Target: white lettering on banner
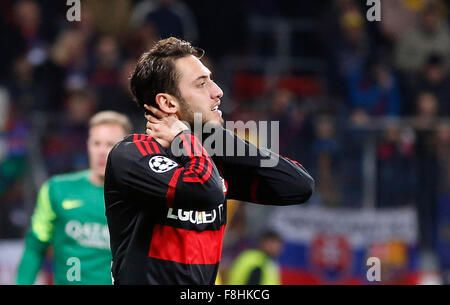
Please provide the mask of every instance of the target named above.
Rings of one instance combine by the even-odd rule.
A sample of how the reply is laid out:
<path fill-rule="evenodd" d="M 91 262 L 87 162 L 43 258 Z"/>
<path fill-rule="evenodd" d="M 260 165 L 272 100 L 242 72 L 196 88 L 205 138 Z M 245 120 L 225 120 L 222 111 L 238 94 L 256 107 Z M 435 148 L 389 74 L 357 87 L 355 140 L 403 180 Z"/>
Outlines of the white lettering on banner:
<path fill-rule="evenodd" d="M 317 233 L 324 233 L 344 235 L 348 237 L 351 246 L 359 246 L 363 247 L 368 246 L 375 242 L 380 242 L 387 241 L 394 238 L 400 239 L 410 244 L 415 244 L 417 240 L 417 223 L 415 210 L 411 208 L 392 209 L 372 210 L 368 211 L 364 210 L 313 208 L 307 207 L 284 207 L 282 208 L 276 208 L 270 220 L 273 227 L 286 239 L 294 242 L 307 243 L 311 242 Z"/>

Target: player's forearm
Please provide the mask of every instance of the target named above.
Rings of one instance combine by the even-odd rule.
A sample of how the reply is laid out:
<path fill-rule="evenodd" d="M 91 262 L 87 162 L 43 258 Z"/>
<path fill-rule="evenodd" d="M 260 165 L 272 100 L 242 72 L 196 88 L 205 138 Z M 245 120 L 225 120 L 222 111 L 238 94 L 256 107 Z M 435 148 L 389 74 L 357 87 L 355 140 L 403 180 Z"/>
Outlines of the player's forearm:
<path fill-rule="evenodd" d="M 252 181 L 252 192 L 251 196 L 254 202 L 262 204 L 281 205 L 292 205 L 304 203 L 310 198 L 314 190 L 315 183 L 313 179 L 302 166 L 284 158 L 280 157 L 279 164 L 275 167 L 258 169 L 256 174 Z"/>
<path fill-rule="evenodd" d="M 314 180 L 305 169 L 297 162 L 278 155 L 267 150 L 259 149 L 250 143 L 241 139 L 228 131 L 224 130 L 224 152 L 213 156 L 213 159 L 222 171 L 228 181 L 230 198 L 264 204 L 279 205 L 289 205 L 303 203 L 307 201 L 313 193 L 314 187 Z M 237 150 L 239 146 L 245 146 L 245 152 L 256 151 L 256 154 L 243 156 L 239 155 Z M 225 147 L 233 142 L 233 151 Z"/>
<path fill-rule="evenodd" d="M 47 248 L 47 244 L 41 242 L 30 232 L 27 236 L 25 240 L 25 247 L 24 252 L 17 271 L 16 282 L 17 285 L 30 285 L 34 284 L 37 275 L 40 269 L 46 253 Z"/>

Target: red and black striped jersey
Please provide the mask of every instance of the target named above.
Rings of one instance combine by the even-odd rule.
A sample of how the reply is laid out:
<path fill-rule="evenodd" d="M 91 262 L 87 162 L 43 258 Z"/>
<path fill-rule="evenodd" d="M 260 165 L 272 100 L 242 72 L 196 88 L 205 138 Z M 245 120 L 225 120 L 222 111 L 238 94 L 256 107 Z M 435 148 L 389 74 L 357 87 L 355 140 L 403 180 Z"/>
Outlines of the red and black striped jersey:
<path fill-rule="evenodd" d="M 130 135 L 116 145 L 109 154 L 105 176 L 105 195 L 106 213 L 110 235 L 110 243 L 113 257 L 112 274 L 115 284 L 214 284 L 218 270 L 222 249 L 222 243 L 226 222 L 226 199 L 229 198 L 265 204 L 287 205 L 305 202 L 311 195 L 314 182 L 300 164 L 281 157 L 277 165 L 272 168 L 262 168 L 258 160 L 263 154 L 253 157 L 216 156 L 212 158 L 195 135 L 188 131 L 183 131 L 173 141 L 179 144 L 167 150 L 149 136 L 137 134 Z M 247 146 L 252 145 L 224 130 L 224 136 L 243 143 Z"/>

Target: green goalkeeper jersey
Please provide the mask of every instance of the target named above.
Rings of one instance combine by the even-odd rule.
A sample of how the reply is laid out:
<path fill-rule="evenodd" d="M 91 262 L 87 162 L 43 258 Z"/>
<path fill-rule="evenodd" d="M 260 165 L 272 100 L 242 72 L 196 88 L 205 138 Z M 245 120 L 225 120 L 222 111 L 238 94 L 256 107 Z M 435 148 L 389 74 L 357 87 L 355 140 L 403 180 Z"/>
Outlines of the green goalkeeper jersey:
<path fill-rule="evenodd" d="M 39 192 L 36 206 L 31 221 L 31 227 L 25 238 L 25 250 L 19 266 L 16 280 L 17 284 L 33 284 L 49 245 L 53 247 L 54 284 L 81 284 L 85 285 L 94 284 L 106 285 L 112 284 L 111 275 L 111 254 L 109 240 L 109 234 L 105 213 L 104 194 L 103 187 L 92 184 L 89 179 L 89 170 L 79 172 L 54 176 L 43 185 Z"/>

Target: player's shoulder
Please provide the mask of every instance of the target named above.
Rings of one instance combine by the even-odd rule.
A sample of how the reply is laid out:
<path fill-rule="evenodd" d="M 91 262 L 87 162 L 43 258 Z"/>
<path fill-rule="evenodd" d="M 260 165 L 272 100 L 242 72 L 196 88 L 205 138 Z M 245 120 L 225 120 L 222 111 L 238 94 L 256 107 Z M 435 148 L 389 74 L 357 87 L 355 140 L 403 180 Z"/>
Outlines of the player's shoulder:
<path fill-rule="evenodd" d="M 157 155 L 165 155 L 165 151 L 163 147 L 155 140 L 151 137 L 144 134 L 132 134 L 127 136 L 121 141 L 116 144 L 113 148 L 110 153 L 111 158 L 114 163 L 123 161 L 128 160 L 133 160 L 148 156 Z"/>
<path fill-rule="evenodd" d="M 89 175 L 89 170 L 88 169 L 84 170 L 73 172 L 55 175 L 51 177 L 48 181 L 49 185 L 50 184 L 71 183 L 80 181 L 84 181 L 88 179 Z"/>
<path fill-rule="evenodd" d="M 89 177 L 89 169 L 79 171 L 55 175 L 51 177 L 43 184 L 42 189 L 53 190 L 50 192 L 54 193 L 56 191 L 64 192 L 71 189 L 76 185 L 80 185 L 84 184 L 88 181 Z"/>
<path fill-rule="evenodd" d="M 146 162 L 150 158 L 154 156 L 166 156 L 167 154 L 166 150 L 154 139 L 144 134 L 132 134 L 128 136 L 114 146 L 109 155 L 108 167 L 117 168 L 122 168 L 130 166 L 135 163 Z"/>

